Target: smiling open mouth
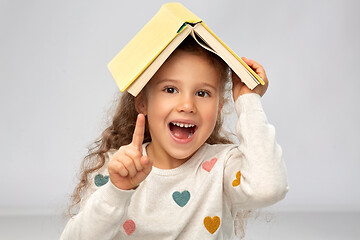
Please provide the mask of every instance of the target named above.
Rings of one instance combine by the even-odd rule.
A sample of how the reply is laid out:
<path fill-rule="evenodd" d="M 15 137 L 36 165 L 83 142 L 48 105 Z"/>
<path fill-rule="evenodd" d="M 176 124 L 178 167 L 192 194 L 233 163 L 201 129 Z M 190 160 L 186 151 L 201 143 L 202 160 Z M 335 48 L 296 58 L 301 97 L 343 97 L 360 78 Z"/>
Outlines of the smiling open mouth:
<path fill-rule="evenodd" d="M 196 125 L 190 124 L 181 123 L 177 122 L 171 122 L 169 125 L 170 130 L 173 136 L 180 139 L 187 139 L 189 138 L 195 133 L 196 129 Z"/>

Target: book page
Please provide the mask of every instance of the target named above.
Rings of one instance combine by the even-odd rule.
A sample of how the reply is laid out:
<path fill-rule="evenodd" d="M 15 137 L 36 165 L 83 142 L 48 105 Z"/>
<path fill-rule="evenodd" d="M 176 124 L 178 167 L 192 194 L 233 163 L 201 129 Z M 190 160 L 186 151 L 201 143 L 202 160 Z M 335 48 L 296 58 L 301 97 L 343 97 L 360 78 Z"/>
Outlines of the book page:
<path fill-rule="evenodd" d="M 243 82 L 251 89 L 255 88 L 259 83 L 258 79 L 240 62 L 243 60 L 237 58 L 223 45 L 201 24 L 197 24 L 193 31 L 196 31 L 197 36 L 201 36 L 199 37 L 204 40 L 201 40 L 207 44 L 205 45 L 211 46 L 212 51 L 224 60 L 234 72 L 238 75 L 242 82 Z M 193 37 L 195 36 L 191 33 Z"/>
<path fill-rule="evenodd" d="M 196 28 L 196 26 L 194 27 L 192 27 L 191 35 L 199 45 L 203 47 L 205 49 L 211 52 L 212 52 L 220 57 L 206 42 L 202 37 L 195 32 L 194 28 Z"/>

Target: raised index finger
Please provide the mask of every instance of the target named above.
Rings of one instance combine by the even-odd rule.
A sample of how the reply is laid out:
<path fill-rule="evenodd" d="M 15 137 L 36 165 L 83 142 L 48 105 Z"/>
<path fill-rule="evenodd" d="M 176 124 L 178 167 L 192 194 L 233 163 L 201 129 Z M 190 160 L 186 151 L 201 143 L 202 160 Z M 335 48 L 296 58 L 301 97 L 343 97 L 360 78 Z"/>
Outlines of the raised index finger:
<path fill-rule="evenodd" d="M 145 127 L 145 117 L 143 114 L 139 114 L 137 117 L 137 119 L 133 135 L 132 142 L 131 144 L 135 146 L 141 153 L 142 151 L 142 145 L 144 137 Z"/>

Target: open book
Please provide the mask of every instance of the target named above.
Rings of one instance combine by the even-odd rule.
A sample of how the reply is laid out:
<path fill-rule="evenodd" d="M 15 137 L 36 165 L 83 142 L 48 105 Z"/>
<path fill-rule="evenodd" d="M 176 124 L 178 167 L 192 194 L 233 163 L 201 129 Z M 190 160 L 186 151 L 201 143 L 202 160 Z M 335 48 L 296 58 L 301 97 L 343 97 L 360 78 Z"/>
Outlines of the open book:
<path fill-rule="evenodd" d="M 205 23 L 182 5 L 178 3 L 168 3 L 163 5 L 159 11 L 141 30 L 112 60 L 108 65 L 108 67 L 115 81 L 122 92 L 126 90 L 134 96 L 137 96 L 142 89 L 171 54 L 187 36 L 191 35 L 198 43 L 206 49 L 220 56 L 228 65 L 251 90 L 259 84 L 264 84 L 263 80 L 240 58 L 228 47 L 207 27 Z"/>

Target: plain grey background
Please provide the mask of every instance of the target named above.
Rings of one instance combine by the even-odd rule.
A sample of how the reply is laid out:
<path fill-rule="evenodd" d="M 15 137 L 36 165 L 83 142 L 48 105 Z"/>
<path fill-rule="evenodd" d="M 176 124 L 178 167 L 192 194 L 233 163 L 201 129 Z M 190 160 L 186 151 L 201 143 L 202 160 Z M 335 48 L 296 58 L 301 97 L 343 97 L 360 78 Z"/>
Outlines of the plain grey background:
<path fill-rule="evenodd" d="M 75 0 L 54 1 L 44 0 L 22 1 L 0 0 L 0 114 L 1 183 L 0 216 L 59 215 L 66 209 L 70 195 L 77 182 L 76 176 L 82 159 L 87 152 L 87 147 L 100 135 L 110 117 L 108 113 L 119 91 L 107 69 L 107 64 L 158 10 L 165 1 Z M 277 138 L 283 149 L 289 177 L 290 191 L 283 201 L 270 208 L 273 212 L 360 212 L 360 147 L 359 143 L 360 129 L 359 84 L 360 2 L 356 0 L 260 0 L 244 1 L 238 0 L 179 1 L 205 21 L 210 28 L 239 55 L 255 59 L 265 67 L 270 81 L 270 86 L 262 101 L 269 120 L 277 128 Z M 228 128 L 236 120 L 233 113 L 226 121 Z"/>

